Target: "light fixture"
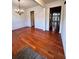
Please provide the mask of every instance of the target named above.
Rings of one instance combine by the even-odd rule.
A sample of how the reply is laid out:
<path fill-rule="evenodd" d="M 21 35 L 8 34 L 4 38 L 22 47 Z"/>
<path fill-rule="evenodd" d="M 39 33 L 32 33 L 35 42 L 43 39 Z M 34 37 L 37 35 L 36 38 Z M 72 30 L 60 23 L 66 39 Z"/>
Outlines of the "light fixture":
<path fill-rule="evenodd" d="M 19 8 L 15 9 L 15 12 L 20 15 L 24 13 L 24 12 L 23 8 L 22 10 L 20 4 L 20 0 L 18 0 L 19 4 Z"/>

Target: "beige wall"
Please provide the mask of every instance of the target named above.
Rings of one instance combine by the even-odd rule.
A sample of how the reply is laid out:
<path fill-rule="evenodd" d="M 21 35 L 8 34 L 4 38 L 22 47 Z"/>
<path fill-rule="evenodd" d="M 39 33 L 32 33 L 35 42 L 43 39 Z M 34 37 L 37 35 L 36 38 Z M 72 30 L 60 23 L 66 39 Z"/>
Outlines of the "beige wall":
<path fill-rule="evenodd" d="M 26 25 L 26 13 L 22 14 L 21 16 L 16 13 L 15 13 L 14 9 L 18 8 L 14 6 L 12 8 L 12 30 L 13 30 L 27 26 Z"/>
<path fill-rule="evenodd" d="M 31 21 L 30 12 L 33 11 L 34 11 L 34 14 L 35 18 L 34 16 L 35 20 L 35 28 L 37 28 L 45 30 L 45 8 L 44 8 L 40 6 L 37 6 L 32 8 L 26 9 L 27 18 L 28 22 L 27 22 L 29 27 L 31 27 Z"/>
<path fill-rule="evenodd" d="M 63 12 L 63 19 L 61 25 L 62 25 L 61 32 L 62 40 L 65 53 L 66 55 L 66 5 L 64 5 L 63 8 L 64 9 Z"/>

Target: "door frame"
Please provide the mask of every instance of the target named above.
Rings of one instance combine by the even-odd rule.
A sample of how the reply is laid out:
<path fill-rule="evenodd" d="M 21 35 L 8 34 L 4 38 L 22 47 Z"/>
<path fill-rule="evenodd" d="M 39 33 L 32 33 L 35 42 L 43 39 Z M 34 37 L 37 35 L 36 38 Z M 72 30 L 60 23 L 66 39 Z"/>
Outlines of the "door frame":
<path fill-rule="evenodd" d="M 31 27 L 35 28 L 35 15 L 34 11 L 30 11 L 30 17 L 31 23 Z M 32 12 L 33 14 L 33 20 L 32 17 Z"/>
<path fill-rule="evenodd" d="M 62 5 L 60 5 L 58 6 L 50 7 L 49 10 L 49 25 L 50 23 L 50 8 L 61 7 L 61 13 L 60 11 L 61 16 L 60 14 L 60 19 L 59 30 L 59 34 L 61 29 L 61 24 L 62 18 L 61 20 L 62 16 Z M 49 32 L 50 30 L 50 24 L 49 26 Z"/>

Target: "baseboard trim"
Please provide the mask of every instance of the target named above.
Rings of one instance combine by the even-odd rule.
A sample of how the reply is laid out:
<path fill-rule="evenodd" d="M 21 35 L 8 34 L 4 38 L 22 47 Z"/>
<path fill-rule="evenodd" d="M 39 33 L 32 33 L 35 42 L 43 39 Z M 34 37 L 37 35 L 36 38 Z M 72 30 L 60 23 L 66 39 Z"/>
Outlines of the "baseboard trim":
<path fill-rule="evenodd" d="M 27 26 L 25 27 L 23 27 L 12 30 L 13 31 L 19 30 L 23 28 L 31 28 Z"/>

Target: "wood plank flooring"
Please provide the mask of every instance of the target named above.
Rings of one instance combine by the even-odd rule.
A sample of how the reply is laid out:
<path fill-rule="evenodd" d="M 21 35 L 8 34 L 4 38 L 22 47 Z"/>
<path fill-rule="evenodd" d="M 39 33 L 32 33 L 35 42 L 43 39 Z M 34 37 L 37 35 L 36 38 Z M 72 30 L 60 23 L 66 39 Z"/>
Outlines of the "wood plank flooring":
<path fill-rule="evenodd" d="M 48 58 L 46 59 L 65 59 L 64 52 L 62 44 L 60 35 L 57 33 L 50 32 L 39 30 L 41 29 L 27 28 L 23 28 L 16 30 L 12 31 L 12 52 L 13 56 L 16 56 L 18 52 L 24 48 L 25 47 L 30 47 L 37 52 L 42 55 L 46 57 Z"/>

